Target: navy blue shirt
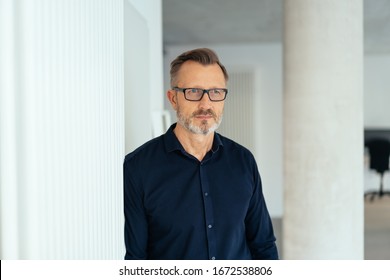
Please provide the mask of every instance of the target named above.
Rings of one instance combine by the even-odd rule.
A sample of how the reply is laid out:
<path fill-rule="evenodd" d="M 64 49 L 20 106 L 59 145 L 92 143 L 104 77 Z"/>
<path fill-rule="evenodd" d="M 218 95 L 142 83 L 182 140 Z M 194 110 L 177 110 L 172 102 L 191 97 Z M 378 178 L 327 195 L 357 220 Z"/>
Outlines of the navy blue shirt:
<path fill-rule="evenodd" d="M 261 180 L 255 160 L 249 150 L 227 138 L 215 133 L 212 148 L 201 162 L 185 151 L 173 132 L 175 124 L 165 134 L 146 143 L 125 157 L 124 166 L 124 199 L 126 259 L 234 259 L 279 259 L 272 224 L 262 192 Z"/>

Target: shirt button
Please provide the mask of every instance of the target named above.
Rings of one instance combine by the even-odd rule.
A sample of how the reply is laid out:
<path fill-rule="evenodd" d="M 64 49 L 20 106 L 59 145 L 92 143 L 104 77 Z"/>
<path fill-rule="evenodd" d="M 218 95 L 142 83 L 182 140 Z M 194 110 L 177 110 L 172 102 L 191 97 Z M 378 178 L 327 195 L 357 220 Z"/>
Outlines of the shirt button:
<path fill-rule="evenodd" d="M 211 257 L 211 260 L 215 260 L 216 259 L 213 255 L 213 257 Z"/>
<path fill-rule="evenodd" d="M 208 196 L 208 193 L 206 192 L 203 194 L 206 196 Z"/>
<path fill-rule="evenodd" d="M 209 223 L 208 228 L 210 228 L 211 230 L 212 226 L 211 223 L 210 225 Z"/>

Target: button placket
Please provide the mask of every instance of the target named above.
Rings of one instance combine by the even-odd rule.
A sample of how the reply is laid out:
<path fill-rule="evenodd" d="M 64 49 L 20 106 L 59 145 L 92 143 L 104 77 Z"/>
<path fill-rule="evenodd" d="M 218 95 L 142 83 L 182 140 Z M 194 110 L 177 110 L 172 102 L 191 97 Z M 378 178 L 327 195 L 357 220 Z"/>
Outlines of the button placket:
<path fill-rule="evenodd" d="M 208 251 L 210 259 L 215 256 L 216 252 L 216 240 L 214 226 L 214 218 L 212 200 L 210 196 L 210 188 L 208 180 L 207 171 L 207 166 L 209 165 L 204 163 L 206 162 L 202 162 L 199 166 L 200 170 L 200 174 L 201 190 L 203 194 L 204 210 L 205 216 L 206 236 L 207 234 Z"/>

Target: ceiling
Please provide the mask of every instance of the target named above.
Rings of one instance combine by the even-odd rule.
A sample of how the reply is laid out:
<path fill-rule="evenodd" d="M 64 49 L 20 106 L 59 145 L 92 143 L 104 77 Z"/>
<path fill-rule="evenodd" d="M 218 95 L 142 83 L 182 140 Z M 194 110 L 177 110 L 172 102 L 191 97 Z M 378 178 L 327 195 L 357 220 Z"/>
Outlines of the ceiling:
<path fill-rule="evenodd" d="M 173 45 L 198 44 L 218 44 L 223 43 L 227 44 L 244 43 L 277 43 L 282 41 L 282 6 L 283 0 L 162 0 L 163 10 L 163 36 L 164 46 Z M 364 0 L 364 45 L 365 53 L 380 54 L 390 54 L 390 0 Z"/>

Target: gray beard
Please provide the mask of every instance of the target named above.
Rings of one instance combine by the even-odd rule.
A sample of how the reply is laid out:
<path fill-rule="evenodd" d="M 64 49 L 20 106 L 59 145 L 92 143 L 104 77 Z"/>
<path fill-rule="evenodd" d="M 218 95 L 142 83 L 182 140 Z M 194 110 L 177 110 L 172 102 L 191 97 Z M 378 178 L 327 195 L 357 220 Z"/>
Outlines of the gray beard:
<path fill-rule="evenodd" d="M 195 134 L 201 134 L 206 136 L 216 131 L 219 126 L 221 123 L 223 116 L 222 114 L 219 118 L 213 118 L 215 119 L 215 123 L 210 127 L 208 127 L 207 122 L 206 120 L 202 121 L 201 125 L 199 126 L 194 125 L 191 121 L 192 117 L 188 118 L 186 118 L 183 116 L 178 108 L 176 113 L 178 122 L 180 124 L 189 131 Z"/>

